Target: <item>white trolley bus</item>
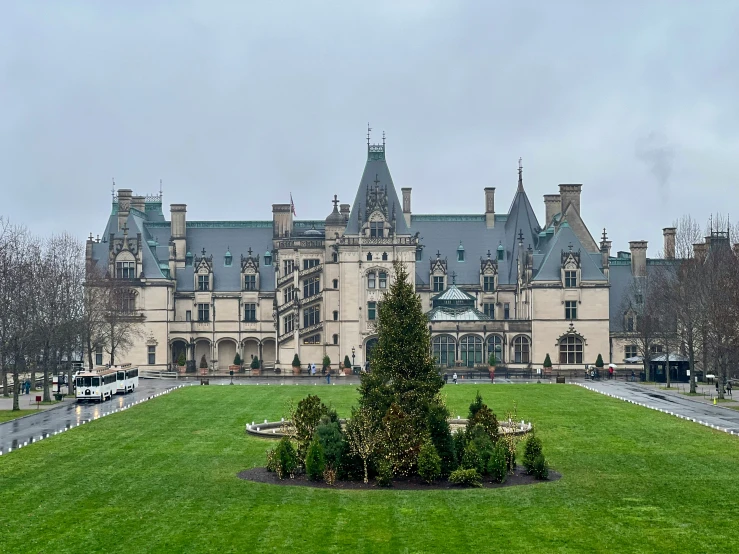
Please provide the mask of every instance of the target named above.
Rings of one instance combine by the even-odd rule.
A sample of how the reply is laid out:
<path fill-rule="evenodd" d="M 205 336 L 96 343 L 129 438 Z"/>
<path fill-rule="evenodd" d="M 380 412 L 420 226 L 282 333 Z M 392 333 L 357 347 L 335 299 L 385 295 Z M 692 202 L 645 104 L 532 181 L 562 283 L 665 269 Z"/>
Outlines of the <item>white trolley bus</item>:
<path fill-rule="evenodd" d="M 99 371 L 86 371 L 78 373 L 75 380 L 77 401 L 90 401 L 95 400 L 102 402 L 111 398 L 117 391 L 117 369 L 101 368 Z"/>
<path fill-rule="evenodd" d="M 138 371 L 138 367 L 131 367 L 131 364 L 123 364 L 110 369 L 115 369 L 117 372 L 117 391 L 115 392 L 125 394 L 129 392 L 133 392 L 138 386 L 139 382 Z"/>

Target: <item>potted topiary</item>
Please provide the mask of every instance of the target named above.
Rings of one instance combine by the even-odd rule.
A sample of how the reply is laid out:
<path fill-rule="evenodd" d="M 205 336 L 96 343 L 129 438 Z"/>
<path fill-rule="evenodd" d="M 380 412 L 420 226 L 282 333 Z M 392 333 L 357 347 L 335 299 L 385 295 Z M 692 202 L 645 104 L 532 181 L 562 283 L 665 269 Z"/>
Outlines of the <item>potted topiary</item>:
<path fill-rule="evenodd" d="M 186 358 L 184 352 L 181 352 L 177 360 L 177 364 L 179 374 L 184 374 L 186 370 Z"/>
<path fill-rule="evenodd" d="M 297 353 L 295 353 L 292 363 L 293 374 L 296 375 L 300 375 L 301 367 L 301 363 L 299 357 Z"/>
<path fill-rule="evenodd" d="M 208 371 L 208 365 L 205 354 L 203 354 L 200 361 L 199 367 L 201 371 L 201 375 L 207 375 Z"/>
<path fill-rule="evenodd" d="M 604 366 L 604 362 L 601 354 L 599 353 L 595 364 L 596 368 L 596 377 L 600 377 L 600 375 L 602 371 Z"/>
<path fill-rule="evenodd" d="M 229 366 L 229 371 L 239 372 L 241 369 L 242 361 L 240 356 L 237 352 L 236 354 L 233 361 L 233 365 Z"/>
<path fill-rule="evenodd" d="M 549 376 L 551 375 L 552 365 L 551 359 L 549 353 L 547 353 L 545 357 L 544 364 L 543 362 L 544 374 L 545 376 Z"/>
<path fill-rule="evenodd" d="M 329 356 L 328 355 L 324 355 L 322 362 L 322 374 L 327 374 L 325 373 L 330 372 L 330 367 L 331 361 Z"/>
<path fill-rule="evenodd" d="M 345 355 L 344 361 L 343 364 L 344 374 L 346 375 L 350 375 L 352 370 L 350 361 L 348 355 Z"/>
<path fill-rule="evenodd" d="M 261 371 L 261 366 L 259 358 L 257 356 L 253 356 L 251 362 L 250 366 L 252 375 L 259 376 Z"/>

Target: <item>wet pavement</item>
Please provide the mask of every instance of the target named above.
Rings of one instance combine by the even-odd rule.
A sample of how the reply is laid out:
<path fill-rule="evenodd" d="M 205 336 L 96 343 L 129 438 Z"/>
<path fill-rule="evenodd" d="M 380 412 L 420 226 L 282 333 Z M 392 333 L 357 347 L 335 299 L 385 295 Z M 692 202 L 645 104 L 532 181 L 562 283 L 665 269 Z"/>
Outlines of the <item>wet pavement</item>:
<path fill-rule="evenodd" d="M 73 401 L 66 401 L 49 409 L 32 415 L 9 421 L 0 424 L 0 455 L 5 454 L 20 447 L 26 446 L 43 438 L 54 435 L 129 406 L 162 392 L 182 384 L 172 380 L 140 380 L 140 385 L 135 391 L 126 395 L 116 395 L 111 399 L 102 403 L 77 403 Z"/>
<path fill-rule="evenodd" d="M 677 389 L 668 390 L 648 385 L 619 381 L 590 381 L 578 383 L 592 390 L 669 414 L 733 434 L 739 434 L 739 411 L 720 405 L 707 404 L 702 398 L 686 396 Z"/>

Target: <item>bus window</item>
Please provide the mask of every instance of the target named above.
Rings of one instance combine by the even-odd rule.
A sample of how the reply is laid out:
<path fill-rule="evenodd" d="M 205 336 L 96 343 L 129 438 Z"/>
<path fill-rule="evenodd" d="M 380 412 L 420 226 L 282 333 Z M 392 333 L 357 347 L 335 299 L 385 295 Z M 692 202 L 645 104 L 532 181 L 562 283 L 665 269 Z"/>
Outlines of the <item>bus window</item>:
<path fill-rule="evenodd" d="M 100 386 L 100 378 L 98 377 L 93 377 L 92 380 L 92 386 Z"/>
<path fill-rule="evenodd" d="M 125 380 L 125 372 L 121 371 L 117 372 L 117 380 L 121 381 L 124 380 Z"/>

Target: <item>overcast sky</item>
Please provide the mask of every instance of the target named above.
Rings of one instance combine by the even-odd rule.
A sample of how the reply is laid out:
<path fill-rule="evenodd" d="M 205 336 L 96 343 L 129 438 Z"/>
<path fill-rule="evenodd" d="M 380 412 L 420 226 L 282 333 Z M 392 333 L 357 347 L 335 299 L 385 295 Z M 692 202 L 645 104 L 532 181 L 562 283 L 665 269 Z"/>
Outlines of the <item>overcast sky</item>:
<path fill-rule="evenodd" d="M 628 248 L 628 240 L 647 239 L 654 257 L 662 248 L 662 228 L 687 211 L 705 222 L 712 211 L 736 212 L 735 176 L 739 173 L 739 2 L 651 1 L 462 2 L 442 1 L 232 2 L 171 0 L 82 1 L 0 0 L 0 212 L 40 233 L 68 230 L 82 237 L 102 232 L 110 210 L 111 180 L 137 194 L 154 193 L 163 179 L 165 204 L 187 203 L 189 220 L 271 219 L 271 203 L 288 202 L 291 191 L 299 218 L 324 218 L 331 212 L 331 195 L 352 203 L 366 158 L 366 126 L 370 121 L 375 142 L 387 132 L 387 158 L 396 187 L 412 186 L 414 213 L 483 213 L 485 186 L 496 186 L 496 212 L 507 212 L 516 188 L 518 158 L 523 157 L 525 189 L 543 224 L 543 194 L 558 192 L 558 183 L 583 183 L 582 215 L 597 240 L 606 226 L 615 250 Z"/>

